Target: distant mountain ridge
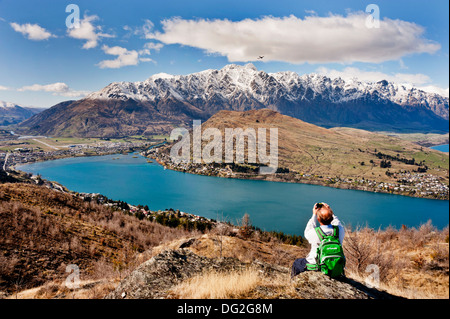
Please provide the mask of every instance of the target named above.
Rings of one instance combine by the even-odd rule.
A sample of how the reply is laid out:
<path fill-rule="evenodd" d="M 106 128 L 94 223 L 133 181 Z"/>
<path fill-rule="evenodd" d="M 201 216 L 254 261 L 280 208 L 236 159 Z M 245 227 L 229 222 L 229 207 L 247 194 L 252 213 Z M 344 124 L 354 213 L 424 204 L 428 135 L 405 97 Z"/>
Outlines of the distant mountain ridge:
<path fill-rule="evenodd" d="M 243 111 L 266 108 L 318 125 L 327 127 L 346 126 L 372 130 L 404 130 L 429 132 L 434 131 L 448 132 L 449 99 L 434 93 L 429 93 L 416 88 L 383 81 L 369 83 L 356 80 L 346 81 L 340 78 L 334 79 L 318 74 L 299 75 L 289 71 L 273 73 L 259 72 L 253 64 L 243 66 L 230 64 L 219 70 L 207 70 L 187 75 L 171 75 L 164 73 L 156 74 L 142 82 L 115 82 L 81 100 L 53 107 L 27 121 L 21 125 L 36 133 L 51 135 L 110 136 L 133 134 L 146 134 L 166 132 L 176 126 L 186 126 L 191 124 L 192 119 L 206 120 L 218 111 L 225 110 Z"/>
<path fill-rule="evenodd" d="M 41 109 L 26 107 L 21 106 L 11 102 L 0 101 L 0 125 L 4 126 L 19 123 L 42 111 Z"/>

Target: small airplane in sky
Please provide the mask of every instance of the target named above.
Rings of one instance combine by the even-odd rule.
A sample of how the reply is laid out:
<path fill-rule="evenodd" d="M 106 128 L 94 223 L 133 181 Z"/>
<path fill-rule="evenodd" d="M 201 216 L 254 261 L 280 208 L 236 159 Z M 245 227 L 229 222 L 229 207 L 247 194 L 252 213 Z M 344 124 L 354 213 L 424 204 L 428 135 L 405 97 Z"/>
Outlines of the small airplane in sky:
<path fill-rule="evenodd" d="M 260 56 L 256 59 L 261 60 L 265 57 L 264 56 Z"/>

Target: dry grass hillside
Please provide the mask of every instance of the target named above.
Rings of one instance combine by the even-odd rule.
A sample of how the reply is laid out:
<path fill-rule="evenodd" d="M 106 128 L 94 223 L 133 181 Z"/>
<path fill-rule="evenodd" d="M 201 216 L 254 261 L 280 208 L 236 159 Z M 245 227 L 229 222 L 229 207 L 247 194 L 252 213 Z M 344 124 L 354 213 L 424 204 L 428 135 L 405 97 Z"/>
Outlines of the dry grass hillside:
<path fill-rule="evenodd" d="M 425 224 L 418 228 L 412 228 L 376 230 L 368 228 L 347 229 L 346 238 L 344 242 L 344 248 L 347 259 L 346 275 L 360 282 L 375 285 L 374 278 L 374 266 L 376 266 L 379 280 L 377 284 L 380 289 L 394 295 L 409 298 L 449 298 L 449 228 L 439 231 L 430 224 Z M 257 239 L 257 233 L 247 239 L 211 234 L 207 234 L 186 240 L 178 240 L 153 248 L 151 257 L 167 249 L 176 249 L 180 247 L 184 247 L 199 255 L 211 258 L 220 257 L 220 247 L 222 246 L 222 256 L 236 258 L 243 262 L 250 263 L 255 260 L 287 268 L 291 267 L 293 261 L 297 258 L 304 257 L 309 250 L 309 246 L 300 247 L 278 243 L 264 243 Z M 287 273 L 285 277 L 278 277 L 279 282 L 271 282 L 281 285 L 289 281 Z M 147 256 L 141 260 L 146 260 L 151 256 Z"/>
<path fill-rule="evenodd" d="M 83 277 L 90 279 L 97 278 L 122 277 L 135 266 L 134 259 L 136 255 L 162 243 L 193 234 L 180 229 L 170 228 L 131 216 L 102 205 L 91 202 L 86 202 L 72 195 L 32 184 L 8 183 L 0 185 L 0 290 L 9 294 L 67 277 L 66 268 L 68 264 L 78 264 Z"/>
<path fill-rule="evenodd" d="M 347 275 L 357 280 L 371 281 L 375 274 L 379 281 L 379 286 L 390 293 L 408 298 L 449 298 L 449 231 L 448 226 L 444 229 L 439 231 L 429 223 L 416 228 L 403 228 L 399 230 L 389 228 L 382 230 L 376 230 L 368 228 L 347 229 L 344 248 L 347 259 Z"/>
<path fill-rule="evenodd" d="M 248 267 L 225 270 L 218 272 L 212 271 L 179 283 L 169 289 L 171 298 L 299 298 L 298 289 L 294 287 L 289 277 L 289 269 L 295 259 L 306 255 L 309 250 L 309 245 L 297 246 L 285 244 L 276 238 L 255 230 L 249 232 L 242 227 L 236 234 L 234 226 L 223 224 L 204 233 L 168 227 L 113 210 L 109 207 L 91 202 L 85 202 L 73 195 L 49 189 L 43 186 L 17 183 L 0 185 L 0 292 L 7 298 L 103 298 L 116 288 L 128 274 L 147 261 L 168 251 L 173 251 L 181 248 L 214 261 L 233 259 L 244 266 L 253 263 L 268 265 L 276 271 L 270 276 Z M 365 284 L 370 279 L 375 265 L 379 279 L 378 288 L 394 295 L 409 298 L 449 298 L 449 263 L 448 228 L 439 231 L 429 224 L 416 228 L 375 230 L 367 228 L 348 230 L 344 244 L 347 260 L 346 276 Z M 66 268 L 70 264 L 77 264 L 80 269 L 81 286 L 74 290 L 69 290 L 64 284 L 67 277 Z M 216 285 L 207 292 L 204 288 L 205 278 L 224 285 Z M 322 288 L 313 277 L 299 280 L 313 280 L 308 287 Z M 339 283 L 327 282 L 327 286 Z M 333 296 L 339 297 L 338 289 Z M 201 295 L 193 294 L 202 291 Z"/>

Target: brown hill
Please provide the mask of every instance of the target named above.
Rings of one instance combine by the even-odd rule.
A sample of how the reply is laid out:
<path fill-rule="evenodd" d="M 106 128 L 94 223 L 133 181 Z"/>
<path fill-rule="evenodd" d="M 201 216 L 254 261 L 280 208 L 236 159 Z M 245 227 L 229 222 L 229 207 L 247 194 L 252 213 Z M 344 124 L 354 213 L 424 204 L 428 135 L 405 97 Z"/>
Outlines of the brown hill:
<path fill-rule="evenodd" d="M 202 124 L 202 131 L 212 127 L 220 130 L 222 134 L 223 150 L 222 154 L 225 154 L 225 128 L 253 128 L 257 132 L 259 128 L 265 128 L 268 133 L 270 128 L 278 128 L 278 167 L 293 170 L 299 173 L 334 178 L 366 179 L 386 182 L 395 181 L 395 177 L 386 175 L 387 171 L 396 173 L 401 171 L 410 172 L 417 171 L 418 167 L 427 166 L 427 172 L 436 176 L 448 185 L 448 175 L 449 159 L 448 154 L 433 150 L 393 137 L 362 130 L 349 128 L 340 128 L 326 129 L 268 109 L 241 112 L 233 111 L 220 111 Z M 390 167 L 382 167 L 382 160 L 390 159 Z M 210 141 L 203 141 L 203 147 Z M 269 133 L 266 140 L 269 141 Z M 414 160 L 414 164 L 410 161 Z M 419 165 L 421 161 L 423 165 Z"/>
<path fill-rule="evenodd" d="M 440 232 L 428 224 L 415 228 L 376 230 L 367 228 L 352 230 L 347 228 L 344 247 L 347 260 L 346 281 L 335 281 L 315 273 L 304 274 L 290 282 L 289 269 L 294 259 L 307 255 L 308 245 L 300 247 L 281 243 L 275 238 L 257 231 L 243 237 L 233 231 L 234 226 L 214 229 L 205 234 L 168 227 L 115 210 L 107 206 L 84 200 L 74 195 L 36 185 L 19 183 L 0 184 L 0 297 L 19 298 L 102 298 L 112 291 L 112 298 L 139 298 L 148 297 L 187 298 L 208 298 L 375 298 L 393 298 L 390 294 L 412 298 L 448 298 L 448 227 Z M 82 287 L 71 291 L 63 285 L 67 277 L 66 266 L 70 264 L 77 264 L 81 272 Z M 378 265 L 381 288 L 376 290 L 369 289 L 364 285 L 367 265 Z M 237 282 L 239 290 L 225 291 L 218 284 L 213 287 L 206 285 L 217 280 L 224 283 Z M 142 279 L 150 280 L 149 284 L 142 286 Z"/>
<path fill-rule="evenodd" d="M 6 126 L 19 123 L 42 111 L 42 109 L 28 107 L 24 107 L 11 103 L 0 101 L 0 126 Z"/>
<path fill-rule="evenodd" d="M 34 134 L 53 136 L 78 137 L 117 137 L 137 135 L 145 135 L 167 133 L 177 126 L 187 126 L 192 116 L 202 113 L 193 107 L 181 105 L 174 106 L 173 101 L 168 100 L 157 107 L 151 104 L 130 99 L 125 101 L 112 99 L 104 100 L 82 99 L 84 100 L 62 102 L 25 121 L 20 124 L 19 130 Z"/>

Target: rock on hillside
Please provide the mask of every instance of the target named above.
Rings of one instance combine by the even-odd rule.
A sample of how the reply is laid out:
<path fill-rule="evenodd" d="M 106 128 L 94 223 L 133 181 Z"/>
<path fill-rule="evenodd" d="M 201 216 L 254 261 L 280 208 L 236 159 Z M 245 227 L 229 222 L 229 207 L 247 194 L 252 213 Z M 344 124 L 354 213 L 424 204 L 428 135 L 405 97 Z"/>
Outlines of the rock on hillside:
<path fill-rule="evenodd" d="M 231 271 L 243 270 L 251 266 L 255 268 L 266 278 L 290 278 L 289 269 L 257 261 L 250 263 L 244 263 L 235 258 L 210 258 L 197 255 L 187 249 L 165 250 L 142 264 L 126 278 L 122 281 L 116 289 L 105 298 L 110 299 L 140 299 L 171 298 L 170 289 L 187 279 L 210 270 Z M 294 277 L 285 288 L 286 292 L 280 291 L 280 286 L 276 288 L 269 286 L 258 286 L 245 297 L 255 297 L 264 299 L 281 298 L 316 299 L 390 299 L 398 297 L 367 287 L 350 279 L 336 280 L 317 272 L 306 272 Z"/>
<path fill-rule="evenodd" d="M 125 279 L 119 285 L 107 298 L 147 299 L 163 298 L 167 298 L 167 291 L 172 287 L 193 275 L 198 274 L 208 269 L 236 270 L 243 269 L 246 265 L 236 259 L 232 258 L 215 259 L 199 256 L 186 249 L 180 249 L 178 250 L 167 250 L 159 254 L 142 264 Z"/>

